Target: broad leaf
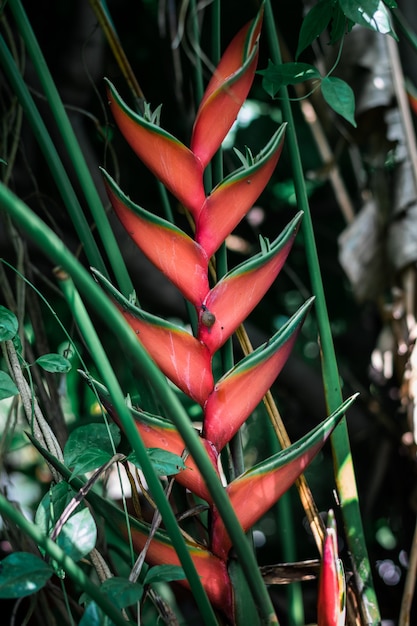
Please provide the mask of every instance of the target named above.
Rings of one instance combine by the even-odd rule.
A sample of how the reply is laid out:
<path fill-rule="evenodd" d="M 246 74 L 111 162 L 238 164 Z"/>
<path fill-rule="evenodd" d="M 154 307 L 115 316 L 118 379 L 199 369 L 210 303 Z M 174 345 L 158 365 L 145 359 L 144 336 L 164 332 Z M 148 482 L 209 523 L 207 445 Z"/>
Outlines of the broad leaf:
<path fill-rule="evenodd" d="M 71 489 L 67 483 L 61 481 L 61 482 L 52 486 L 44 496 L 38 506 L 35 516 L 35 521 L 45 535 L 49 535 L 51 531 L 55 526 L 58 520 L 71 500 L 72 500 L 76 493 Z M 85 504 L 81 502 L 79 505 L 80 508 L 84 508 Z"/>
<path fill-rule="evenodd" d="M 269 60 L 267 69 L 258 72 L 263 78 L 262 85 L 266 92 L 273 98 L 281 88 L 281 87 L 304 82 L 308 80 L 317 79 L 321 79 L 320 73 L 317 68 L 310 64 L 298 62 L 291 62 L 278 65 Z"/>
<path fill-rule="evenodd" d="M 191 149 L 205 168 L 219 147 L 233 123 L 250 90 L 255 73 L 258 57 L 258 42 L 263 16 L 263 6 L 256 19 L 242 28 L 229 45 L 222 57 L 204 94 L 196 116 L 191 142 Z"/>
<path fill-rule="evenodd" d="M 64 455 L 65 463 L 68 467 L 72 467 L 78 462 L 81 455 L 88 454 L 90 448 L 97 450 L 98 449 L 104 453 L 111 456 L 113 455 L 113 445 L 115 449 L 120 442 L 120 432 L 118 428 L 115 424 L 110 424 L 108 428 L 104 423 L 94 423 L 76 428 L 69 436 L 64 448 Z"/>
<path fill-rule="evenodd" d="M 205 193 L 203 183 L 203 168 L 198 158 L 183 144 L 174 137 L 156 125 L 139 116 L 126 105 L 112 84 L 106 80 L 110 107 L 117 124 L 125 138 L 137 155 L 155 175 L 192 214 L 196 217 L 205 199 Z"/>
<path fill-rule="evenodd" d="M 336 426 L 356 397 L 354 396 L 342 404 L 333 414 L 297 442 L 266 460 L 251 468 L 228 485 L 227 491 L 234 509 L 243 529 L 247 531 L 261 518 L 294 483 L 321 449 Z M 213 514 L 212 537 L 212 550 L 221 557 L 226 558 L 231 546 L 230 540 L 225 529 L 223 522 L 216 509 Z"/>
<path fill-rule="evenodd" d="M 203 302 L 204 307 L 200 309 L 200 314 L 198 332 L 198 339 L 204 343 L 212 354 L 218 350 L 261 300 L 276 278 L 284 264 L 290 251 L 300 224 L 302 213 L 298 213 L 272 244 L 266 246 L 266 249 L 255 255 L 226 274 L 214 287 Z M 209 326 L 205 325 L 203 316 L 209 310 L 215 317 L 214 323 Z"/>
<path fill-rule="evenodd" d="M 97 529 L 93 518 L 88 508 L 86 508 L 72 515 L 64 525 L 56 540 L 56 542 L 68 556 L 75 561 L 79 560 L 90 552 L 96 546 L 97 533 Z"/>
<path fill-rule="evenodd" d="M 52 373 L 68 373 L 71 369 L 71 365 L 70 361 L 61 355 L 57 354 L 46 354 L 36 359 L 36 363 L 44 370 Z"/>
<path fill-rule="evenodd" d="M 181 292 L 189 301 L 196 305 L 200 303 L 207 293 L 209 288 L 207 274 L 208 258 L 201 246 L 173 224 L 146 211 L 131 201 L 121 190 L 110 176 L 103 171 L 106 190 L 114 210 L 119 219 L 132 239 L 145 255 Z"/>
<path fill-rule="evenodd" d="M 205 251 L 208 257 L 211 257 L 249 210 L 265 188 L 275 168 L 282 151 L 285 132 L 284 124 L 275 134 L 267 145 L 254 160 L 253 164 L 241 168 L 226 178 L 215 188 L 207 199 L 197 221 L 195 239 Z"/>
<path fill-rule="evenodd" d="M 389 11 L 382 0 L 362 0 L 359 2 L 356 0 L 339 0 L 339 4 L 344 13 L 347 18 L 360 25 L 371 29 L 382 34 L 389 34 L 398 39 L 392 27 Z"/>
<path fill-rule="evenodd" d="M 104 626 L 103 621 L 104 617 L 103 613 L 97 604 L 92 600 L 87 606 L 82 616 L 78 626 Z"/>
<path fill-rule="evenodd" d="M 9 375 L 5 371 L 0 370 L 0 400 L 8 398 L 18 394 L 19 391 L 14 382 Z"/>
<path fill-rule="evenodd" d="M 310 9 L 304 18 L 300 30 L 298 44 L 296 54 L 296 60 L 299 56 L 308 46 L 310 46 L 313 42 L 327 27 L 332 15 L 333 0 L 321 0 Z"/>
<path fill-rule="evenodd" d="M 33 554 L 24 552 L 16 552 L 9 555 L 0 561 L 0 598 L 4 599 L 9 598 L 21 598 L 33 594 L 43 588 L 54 572 L 52 568 L 39 557 Z"/>
<path fill-rule="evenodd" d="M 252 353 L 243 359 L 231 370 L 216 383 L 214 390 L 208 399 L 205 408 L 205 417 L 203 427 L 203 436 L 215 445 L 218 452 L 227 444 L 256 407 L 275 380 L 285 363 L 292 349 L 301 326 L 312 303 L 312 299 L 305 303 L 289 321 L 266 343 L 260 346 Z"/>
<path fill-rule="evenodd" d="M 143 585 L 138 582 L 133 582 L 125 578 L 116 576 L 106 579 L 101 585 L 100 589 L 119 609 L 123 609 L 140 601 L 143 594 Z"/>
<path fill-rule="evenodd" d="M 355 108 L 355 100 L 353 91 L 349 85 L 346 82 L 339 78 L 329 76 L 322 79 L 321 88 L 323 97 L 332 109 L 343 117 L 355 127 L 357 126 L 354 118 Z"/>
<path fill-rule="evenodd" d="M 0 342 L 13 339 L 17 333 L 18 329 L 18 322 L 17 318 L 14 313 L 5 307 L 0 304 Z"/>

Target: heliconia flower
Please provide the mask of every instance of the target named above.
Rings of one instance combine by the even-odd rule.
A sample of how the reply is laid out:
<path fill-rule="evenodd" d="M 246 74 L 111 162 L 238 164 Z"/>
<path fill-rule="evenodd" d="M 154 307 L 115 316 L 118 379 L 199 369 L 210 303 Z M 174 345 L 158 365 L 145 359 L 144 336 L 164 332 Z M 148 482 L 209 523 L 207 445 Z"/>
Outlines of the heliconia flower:
<path fill-rule="evenodd" d="M 200 160 L 182 143 L 173 136 L 155 124 L 148 121 L 143 117 L 137 114 L 126 105 L 112 84 L 107 80 L 107 91 L 110 107 L 117 124 L 123 135 L 139 158 L 190 212 L 195 218 L 205 201 L 205 193 L 203 183 L 203 170 Z"/>
<path fill-rule="evenodd" d="M 265 514 L 290 487 L 304 471 L 320 450 L 356 396 L 352 396 L 341 405 L 338 410 L 317 426 L 313 430 L 291 446 L 255 466 L 230 483 L 226 489 L 234 509 L 243 529 L 247 531 Z M 211 548 L 213 552 L 223 558 L 227 558 L 231 543 L 221 518 L 214 508 L 212 526 L 212 541 Z M 319 621 L 319 626 L 331 626 L 326 622 L 321 625 Z"/>
<path fill-rule="evenodd" d="M 221 611 L 232 621 L 234 597 L 232 585 L 227 570 L 226 562 L 198 544 L 186 541 L 189 552 L 207 595 L 212 604 Z M 169 539 L 161 530 L 157 530 L 147 550 L 146 561 L 153 566 L 163 564 L 180 566 L 181 564 L 176 552 Z M 124 516 L 117 516 L 119 530 L 129 542 L 131 537 L 134 549 L 140 554 L 148 538 L 150 527 L 130 517 L 130 534 L 129 536 L 126 526 L 126 520 Z M 186 579 L 182 579 L 177 582 L 188 588 L 189 584 Z"/>
<path fill-rule="evenodd" d="M 337 537 L 336 524 L 333 511 L 331 509 L 328 514 L 326 533 L 324 541 L 322 560 L 319 582 L 318 601 L 318 626 L 344 626 L 345 622 L 346 604 L 346 589 L 344 573 L 342 561 L 338 557 Z"/>
<path fill-rule="evenodd" d="M 208 267 L 208 261 L 207 256 L 201 246 L 173 224 L 143 209 L 130 200 L 107 173 L 103 171 L 105 185 L 108 196 L 116 214 L 132 239 L 153 264 L 176 285 L 183 294 L 189 301 L 197 306 L 201 304 L 208 292 L 209 288 L 207 271 Z"/>
<path fill-rule="evenodd" d="M 209 394 L 213 389 L 214 383 L 211 365 L 212 356 L 206 346 L 183 328 L 171 322 L 146 312 L 136 306 L 126 298 L 97 270 L 93 270 L 94 276 L 115 301 L 124 317 L 136 334 L 139 340 L 164 374 L 185 393 L 201 405 L 206 401 Z"/>
<path fill-rule="evenodd" d="M 197 337 L 208 347 L 212 354 L 219 349 L 245 319 L 263 297 L 279 273 L 287 258 L 298 230 L 302 215 L 301 211 L 285 228 L 272 244 L 265 243 L 266 249 L 239 265 L 229 272 L 211 289 L 200 310 L 200 320 Z M 204 324 L 203 313 L 209 311 L 215 318 L 214 324 L 209 325 Z"/>
<path fill-rule="evenodd" d="M 199 158 L 204 169 L 219 147 L 233 123 L 250 90 L 256 70 L 258 55 L 258 43 L 263 17 L 263 5 L 256 18 L 241 29 L 226 49 L 207 87 L 199 107 L 194 125 L 191 143 L 191 150 Z"/>
<path fill-rule="evenodd" d="M 204 407 L 203 436 L 216 446 L 218 452 L 228 443 L 259 403 L 278 375 L 286 361 L 291 351 L 306 315 L 313 301 L 311 297 L 284 325 L 268 342 L 260 346 L 253 352 L 241 360 L 233 369 L 228 372 L 217 382 Z"/>
<path fill-rule="evenodd" d="M 185 444 L 178 432 L 171 423 L 164 419 L 141 411 L 134 411 L 133 414 L 137 429 L 144 443 L 147 448 L 160 448 L 181 456 L 185 449 Z M 205 482 L 199 470 L 192 457 L 188 456 L 185 460 L 186 469 L 182 470 L 175 475 L 176 481 L 188 489 L 195 495 L 205 500 L 211 505 L 212 499 Z M 201 439 L 203 444 L 216 472 L 218 472 L 217 465 L 218 454 L 212 445 L 207 440 Z"/>
<path fill-rule="evenodd" d="M 248 211 L 265 188 L 276 166 L 282 150 L 286 126 L 282 125 L 274 135 L 267 145 L 253 161 L 252 163 L 240 168 L 221 182 L 208 197 L 197 219 L 195 238 L 205 251 L 208 257 L 211 257 Z"/>

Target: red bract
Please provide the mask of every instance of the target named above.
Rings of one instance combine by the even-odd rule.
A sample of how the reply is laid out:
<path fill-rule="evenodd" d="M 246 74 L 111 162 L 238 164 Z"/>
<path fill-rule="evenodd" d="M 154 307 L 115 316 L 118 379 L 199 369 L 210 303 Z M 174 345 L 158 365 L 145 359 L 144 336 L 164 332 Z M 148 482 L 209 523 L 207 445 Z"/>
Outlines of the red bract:
<path fill-rule="evenodd" d="M 336 526 L 333 511 L 329 511 L 325 538 L 323 548 L 323 553 L 319 584 L 318 603 L 318 626 L 343 626 L 345 623 L 345 607 L 346 597 L 345 582 L 342 562 L 338 557 L 337 537 Z"/>
<path fill-rule="evenodd" d="M 255 73 L 263 12 L 262 8 L 256 19 L 241 30 L 232 41 L 215 71 L 202 100 L 194 124 L 190 149 L 155 124 L 133 112 L 122 100 L 113 86 L 108 86 L 110 105 L 118 125 L 135 152 L 159 179 L 190 212 L 195 222 L 195 234 L 190 236 L 172 224 L 144 210 L 127 197 L 108 174 L 104 174 L 106 189 L 115 212 L 134 241 L 147 257 L 180 291 L 195 308 L 198 320 L 195 336 L 173 324 L 144 312 L 127 300 L 96 272 L 96 276 L 113 297 L 136 336 L 162 371 L 179 389 L 202 407 L 202 447 L 216 471 L 219 454 L 241 427 L 272 385 L 289 356 L 312 302 L 306 302 L 271 339 L 242 360 L 216 381 L 212 369 L 213 357 L 258 304 L 277 277 L 289 254 L 300 225 L 302 214 L 298 213 L 273 242 L 261 238 L 261 251 L 227 273 L 214 286 L 209 277 L 209 260 L 250 209 L 267 185 L 281 154 L 285 130 L 283 125 L 254 160 L 250 154 L 248 163 L 222 181 L 207 195 L 203 185 L 203 172 L 233 123 L 250 89 Z M 295 481 L 318 452 L 348 406 L 349 402 L 293 446 L 248 471 L 225 487 L 239 522 L 246 532 Z M 176 474 L 175 479 L 194 494 L 208 503 L 210 524 L 207 533 L 208 549 L 189 545 L 192 557 L 210 599 L 233 621 L 232 589 L 226 566 L 231 542 L 195 461 L 188 456 L 185 461 L 187 468 Z M 166 419 L 135 411 L 134 415 L 139 433 L 147 447 L 159 447 L 179 455 L 186 453 L 183 438 Z M 154 563 L 177 563 L 178 559 L 171 546 L 158 540 L 151 543 L 147 558 Z M 133 535 L 136 548 L 141 550 L 147 535 L 142 531 Z"/>

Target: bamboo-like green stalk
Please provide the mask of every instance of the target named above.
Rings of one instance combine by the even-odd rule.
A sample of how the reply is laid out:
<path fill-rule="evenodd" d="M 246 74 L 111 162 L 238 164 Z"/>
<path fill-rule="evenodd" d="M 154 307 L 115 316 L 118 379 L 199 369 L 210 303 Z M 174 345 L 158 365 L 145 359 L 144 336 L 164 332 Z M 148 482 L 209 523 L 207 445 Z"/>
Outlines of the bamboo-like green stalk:
<path fill-rule="evenodd" d="M 335 352 L 332 338 L 323 285 L 318 258 L 312 221 L 301 160 L 288 92 L 286 88 L 281 88 L 280 95 L 283 117 L 288 123 L 286 138 L 288 142 L 298 206 L 304 213 L 302 224 L 306 254 L 312 288 L 315 298 L 316 315 L 320 338 L 324 388 L 329 414 L 342 403 L 342 395 Z M 335 477 L 347 542 L 350 550 L 362 616 L 363 624 L 377 626 L 381 620 L 378 604 L 374 588 L 362 523 L 346 421 L 345 417 L 336 428 L 331 438 Z M 274 63 L 278 64 L 282 63 L 281 54 L 270 0 L 265 1 L 265 18 L 271 56 Z"/>
<path fill-rule="evenodd" d="M 118 245 L 108 220 L 105 210 L 72 127 L 44 57 L 20 0 L 10 0 L 8 4 L 14 16 L 20 34 L 25 42 L 27 49 L 39 78 L 62 138 L 63 143 L 71 160 L 79 182 L 107 254 L 111 266 L 121 291 L 127 296 L 134 290 Z M 85 231 L 81 239 L 82 243 L 89 236 Z M 52 166 L 51 160 L 47 157 L 48 165 Z"/>
<path fill-rule="evenodd" d="M 58 188 L 64 203 L 70 215 L 76 230 L 82 240 L 89 263 L 94 266 L 101 267 L 106 276 L 107 272 L 102 258 L 76 195 L 58 153 L 27 87 L 2 36 L 0 34 L 0 62 L 20 103 L 31 126 L 35 136 L 47 162 L 53 178 Z"/>
<path fill-rule="evenodd" d="M 133 622 L 127 621 L 125 617 L 99 588 L 88 578 L 80 567 L 53 541 L 41 531 L 40 527 L 30 521 L 25 517 L 10 503 L 6 499 L 3 494 L 0 494 L 0 514 L 6 519 L 17 526 L 26 536 L 31 538 L 37 546 L 41 547 L 49 557 L 55 561 L 66 573 L 74 582 L 78 586 L 94 601 L 113 622 L 117 626 L 133 626 Z"/>
<path fill-rule="evenodd" d="M 154 500 L 161 515 L 176 551 L 180 559 L 196 601 L 206 624 L 216 624 L 216 619 L 190 555 L 187 549 L 174 514 L 165 496 L 163 488 L 147 454 L 146 449 L 132 421 L 120 386 L 109 360 L 86 309 L 70 277 L 66 274 L 62 276 L 58 274 L 59 283 L 70 309 L 94 360 L 101 377 L 111 396 L 116 410 L 124 426 L 127 435 L 135 450 Z"/>
<path fill-rule="evenodd" d="M 50 259 L 70 275 L 81 294 L 111 331 L 116 334 L 125 351 L 126 357 L 131 359 L 132 365 L 137 367 L 149 381 L 159 398 L 166 415 L 173 423 L 182 437 L 189 452 L 196 462 L 204 478 L 229 535 L 253 596 L 263 624 L 279 624 L 266 587 L 262 579 L 256 560 L 249 543 L 241 527 L 228 497 L 208 456 L 179 399 L 169 386 L 165 378 L 138 340 L 121 314 L 114 306 L 87 272 L 50 228 L 4 185 L 0 185 L 0 208 L 9 214 Z M 131 416 L 125 404 L 118 401 L 116 406 L 126 434 L 136 453 L 141 456 L 143 445 Z M 162 510 L 166 507 L 162 502 Z"/>

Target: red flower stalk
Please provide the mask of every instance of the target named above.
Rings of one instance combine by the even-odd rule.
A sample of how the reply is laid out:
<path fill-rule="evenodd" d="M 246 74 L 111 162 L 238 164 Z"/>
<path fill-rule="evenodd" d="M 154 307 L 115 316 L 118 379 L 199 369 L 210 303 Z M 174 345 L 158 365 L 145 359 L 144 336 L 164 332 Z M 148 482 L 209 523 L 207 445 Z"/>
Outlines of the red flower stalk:
<path fill-rule="evenodd" d="M 346 602 L 346 593 L 344 573 L 342 562 L 338 557 L 337 536 L 336 524 L 333 511 L 331 509 L 328 514 L 326 533 L 323 548 L 323 552 L 319 583 L 318 604 L 318 626 L 344 626 L 345 622 Z"/>

